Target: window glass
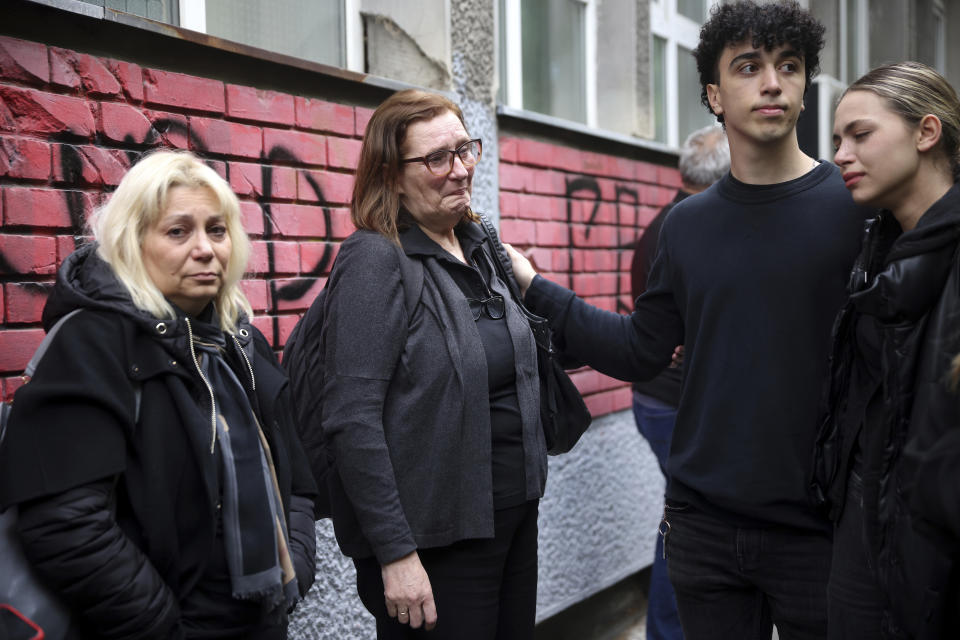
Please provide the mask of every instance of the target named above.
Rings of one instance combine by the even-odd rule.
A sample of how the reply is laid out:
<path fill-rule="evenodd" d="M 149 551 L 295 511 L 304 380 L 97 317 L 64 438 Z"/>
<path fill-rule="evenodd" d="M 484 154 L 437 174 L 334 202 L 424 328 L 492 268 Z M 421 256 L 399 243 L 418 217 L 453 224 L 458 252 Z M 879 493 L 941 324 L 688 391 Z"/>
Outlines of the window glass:
<path fill-rule="evenodd" d="M 311 61 L 338 66 L 345 66 L 344 54 L 342 2 L 317 2 L 313 0 L 284 0 L 269 2 L 258 0 L 206 0 L 206 24 L 208 34 L 237 42 Z"/>
<path fill-rule="evenodd" d="M 579 0 L 557 0 L 547 3 L 540 0 L 521 0 L 523 108 L 585 123 L 586 117 L 584 30 L 585 26 L 585 6 Z"/>
<path fill-rule="evenodd" d="M 179 0 L 81 0 L 81 1 L 98 6 L 135 15 L 157 21 L 175 25 L 179 25 Z"/>
<path fill-rule="evenodd" d="M 694 57 L 692 51 L 683 47 L 678 47 L 677 55 L 678 81 L 678 139 L 681 144 L 690 133 L 715 121 L 715 117 L 710 114 L 701 102 L 701 87 Z"/>
<path fill-rule="evenodd" d="M 666 49 L 667 41 L 659 36 L 653 36 L 653 94 L 654 130 L 654 138 L 661 142 L 667 142 L 667 129 L 666 62 Z"/>
<path fill-rule="evenodd" d="M 202 4 L 205 8 L 206 33 L 231 41 L 307 60 L 341 67 L 346 66 L 345 56 L 343 0 L 271 0 L 203 0 Z M 89 3 L 174 25 L 181 26 L 178 0 L 83 0 Z"/>
<path fill-rule="evenodd" d="M 703 22 L 706 12 L 706 0 L 677 0 L 677 12 L 682 15 L 698 23 Z"/>

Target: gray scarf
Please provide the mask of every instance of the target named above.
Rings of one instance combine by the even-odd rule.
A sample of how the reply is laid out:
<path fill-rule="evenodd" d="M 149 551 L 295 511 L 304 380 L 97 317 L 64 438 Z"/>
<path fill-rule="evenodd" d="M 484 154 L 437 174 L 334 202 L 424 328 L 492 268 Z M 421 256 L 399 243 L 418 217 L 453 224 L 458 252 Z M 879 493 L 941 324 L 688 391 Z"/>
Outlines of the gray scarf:
<path fill-rule="evenodd" d="M 242 384 L 224 358 L 225 340 L 223 333 L 213 325 L 198 321 L 195 326 L 194 343 L 202 370 L 213 390 L 216 402 L 217 438 L 221 451 L 221 492 L 223 528 L 227 562 L 231 580 L 233 598 L 261 600 L 269 611 L 285 600 L 289 609 L 299 598 L 293 566 L 289 551 L 289 536 L 269 446 Z"/>

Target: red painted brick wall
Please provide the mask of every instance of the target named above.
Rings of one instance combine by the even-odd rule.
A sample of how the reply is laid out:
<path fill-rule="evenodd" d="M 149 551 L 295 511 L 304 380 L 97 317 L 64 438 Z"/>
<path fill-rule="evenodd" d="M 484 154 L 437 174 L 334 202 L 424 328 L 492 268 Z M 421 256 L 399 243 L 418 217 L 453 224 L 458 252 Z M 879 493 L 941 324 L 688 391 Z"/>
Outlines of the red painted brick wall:
<path fill-rule="evenodd" d="M 662 206 L 671 200 L 680 184 L 679 173 L 674 169 L 611 155 L 595 153 L 523 138 L 501 137 L 499 177 L 500 185 L 501 233 L 505 241 L 521 247 L 534 247 L 533 256 L 541 275 L 572 289 L 592 304 L 611 311 L 626 313 L 632 309 L 629 272 L 633 245 Z M 595 416 L 629 408 L 631 404 L 630 386 L 589 369 L 582 369 L 572 375 Z"/>
<path fill-rule="evenodd" d="M 155 69 L 7 37 L 0 37 L 0 334 L 0 392 L 7 399 L 20 384 L 19 374 L 44 334 L 39 324 L 45 298 L 60 262 L 83 240 L 85 221 L 143 152 L 160 147 L 189 149 L 207 160 L 230 184 L 240 198 L 246 227 L 253 239 L 250 273 L 242 285 L 256 312 L 255 322 L 278 349 L 324 283 L 340 241 L 353 230 L 348 209 L 362 133 L 372 112 L 367 109 Z M 597 304 L 613 310 L 628 304 L 627 254 L 618 247 L 634 240 L 661 204 L 671 199 L 676 173 L 647 164 L 519 139 L 502 139 L 500 179 L 503 235 L 508 242 L 538 246 L 537 259 L 541 269 Z M 575 376 L 596 415 L 629 407 L 628 387 L 586 369 Z"/>

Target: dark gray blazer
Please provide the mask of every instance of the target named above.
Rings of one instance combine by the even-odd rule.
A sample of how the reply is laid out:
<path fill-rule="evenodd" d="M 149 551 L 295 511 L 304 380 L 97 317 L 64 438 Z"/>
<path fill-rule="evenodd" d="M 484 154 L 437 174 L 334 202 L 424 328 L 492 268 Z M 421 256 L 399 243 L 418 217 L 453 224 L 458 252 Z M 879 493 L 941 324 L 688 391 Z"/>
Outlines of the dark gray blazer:
<path fill-rule="evenodd" d="M 423 262 L 424 278 L 419 302 L 413 310 L 406 309 L 398 260 L 403 259 L 386 237 L 371 231 L 356 231 L 342 245 L 329 279 L 322 341 L 326 367 L 322 407 L 323 431 L 337 471 L 330 483 L 334 527 L 341 550 L 350 557 L 375 556 L 382 565 L 420 548 L 445 546 L 462 539 L 494 537 L 490 418 L 486 364 L 482 342 L 463 293 L 435 257 L 416 252 L 425 235 L 415 225 L 400 235 L 406 258 Z M 511 300 L 506 285 L 495 276 L 491 288 L 508 300 L 506 317 L 516 359 L 516 382 L 522 423 L 527 499 L 539 499 L 544 492 L 547 468 L 545 443 L 539 419 L 539 389 L 536 347 L 528 324 Z M 484 234 L 479 226 L 471 223 L 463 232 Z"/>

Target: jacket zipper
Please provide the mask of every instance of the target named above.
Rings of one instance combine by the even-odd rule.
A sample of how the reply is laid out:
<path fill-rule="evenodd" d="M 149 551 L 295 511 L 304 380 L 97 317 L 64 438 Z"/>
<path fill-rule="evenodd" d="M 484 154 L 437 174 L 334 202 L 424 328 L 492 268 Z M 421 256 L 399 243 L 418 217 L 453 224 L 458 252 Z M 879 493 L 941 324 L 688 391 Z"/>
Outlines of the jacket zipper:
<path fill-rule="evenodd" d="M 250 375 L 251 383 L 251 387 L 252 391 L 256 391 L 255 379 L 252 367 L 248 357 L 245 352 L 235 335 L 231 334 L 231 336 L 243 358 L 243 359 L 247 366 L 248 371 Z"/>
<path fill-rule="evenodd" d="M 189 319 L 185 317 L 184 319 L 187 325 L 190 351 L 195 366 L 198 373 L 205 385 L 210 396 L 211 404 L 211 415 L 212 435 L 210 452 L 213 454 L 216 440 L 216 409 L 214 392 L 209 382 L 203 372 L 200 366 L 194 349 L 192 327 Z"/>

